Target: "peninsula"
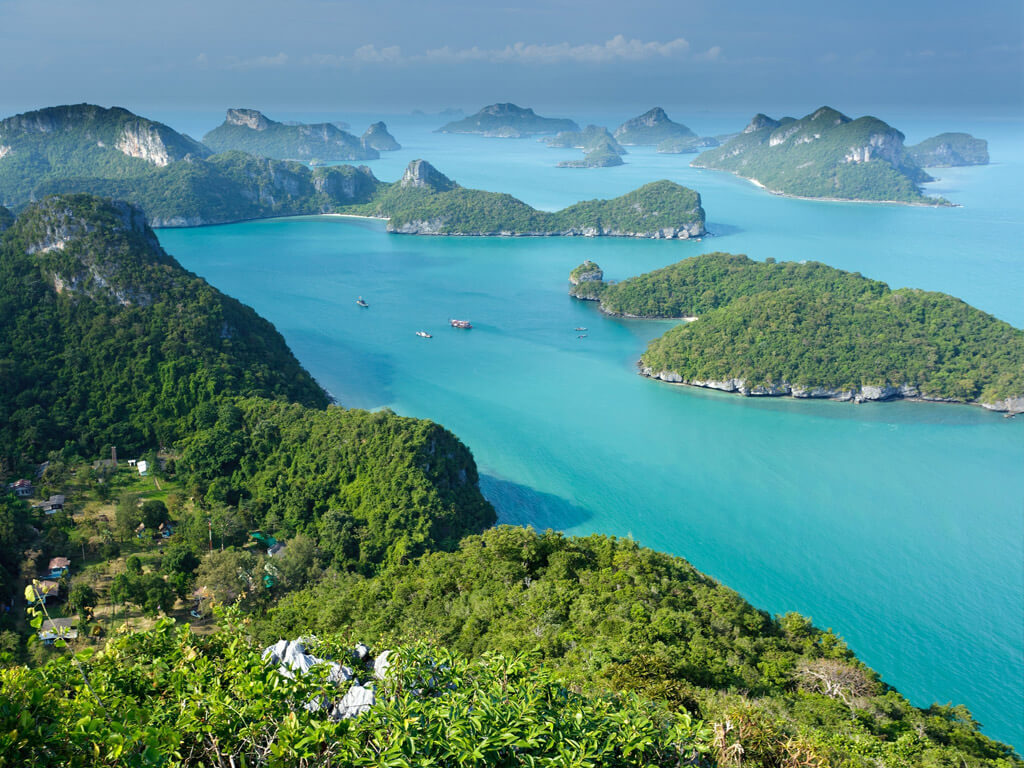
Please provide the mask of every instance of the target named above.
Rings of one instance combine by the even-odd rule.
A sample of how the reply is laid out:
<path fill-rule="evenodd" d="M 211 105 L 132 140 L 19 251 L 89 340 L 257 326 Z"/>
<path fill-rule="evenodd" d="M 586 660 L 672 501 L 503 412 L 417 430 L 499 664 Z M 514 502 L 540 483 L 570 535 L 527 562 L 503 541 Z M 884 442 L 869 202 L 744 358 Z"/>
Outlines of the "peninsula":
<path fill-rule="evenodd" d="M 203 143 L 216 152 L 236 150 L 258 156 L 281 160 L 326 161 L 366 160 L 379 158 L 378 148 L 371 145 L 375 143 L 388 144 L 384 136 L 394 142 L 381 122 L 371 126 L 361 139 L 331 123 L 307 124 L 287 124 L 271 120 L 256 109 L 227 109 L 225 122 L 204 136 Z M 371 143 L 366 141 L 368 133 Z"/>
<path fill-rule="evenodd" d="M 585 263 L 572 272 L 570 292 L 579 298 L 599 301 L 602 312 L 615 316 L 689 319 L 650 343 L 641 360 L 642 374 L 661 380 L 753 395 L 784 395 L 857 401 L 903 398 L 979 404 L 994 411 L 1024 412 L 1024 332 L 946 294 L 909 289 L 891 290 L 886 284 L 815 262 L 757 262 L 739 254 L 715 253 L 686 259 L 674 265 L 613 284 L 604 283 L 597 264 Z"/>
<path fill-rule="evenodd" d="M 801 197 L 856 201 L 899 202 L 923 205 L 949 205 L 948 201 L 923 195 L 920 184 L 934 180 L 918 164 L 904 146 L 904 135 L 875 117 L 862 117 L 854 120 L 829 107 L 822 107 L 798 120 L 788 117 L 776 120 L 761 114 L 755 116 L 742 133 L 719 147 L 703 152 L 691 164 L 696 167 L 730 171 L 751 180 L 772 192 Z"/>
<path fill-rule="evenodd" d="M 435 131 L 441 133 L 455 133 L 478 134 L 488 137 L 501 138 L 521 138 L 533 135 L 549 133 L 554 134 L 564 131 L 580 131 L 579 127 L 573 120 L 538 116 L 532 108 L 523 108 L 511 103 L 498 103 L 484 107 L 474 115 L 448 123 Z"/>

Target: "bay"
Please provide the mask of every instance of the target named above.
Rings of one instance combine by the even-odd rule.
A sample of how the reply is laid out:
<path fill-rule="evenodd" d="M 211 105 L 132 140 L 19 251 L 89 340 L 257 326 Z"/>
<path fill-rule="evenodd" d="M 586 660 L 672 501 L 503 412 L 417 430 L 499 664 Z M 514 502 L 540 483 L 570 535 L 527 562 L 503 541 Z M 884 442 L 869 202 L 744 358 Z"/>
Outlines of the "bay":
<path fill-rule="evenodd" d="M 441 422 L 471 447 L 483 474 L 482 488 L 505 522 L 632 537 L 645 545 L 678 554 L 771 612 L 799 611 L 839 633 L 863 659 L 917 704 L 965 703 L 990 736 L 1024 745 L 1024 419 L 1006 419 L 974 407 L 915 403 L 851 404 L 753 399 L 656 383 L 635 376 L 635 362 L 647 343 L 672 323 L 613 320 L 566 296 L 566 274 L 587 257 L 599 262 L 611 279 L 620 279 L 705 252 L 723 249 L 761 259 L 814 259 L 891 283 L 949 292 L 1019 327 L 1024 325 L 1024 211 L 1020 193 L 1024 156 L 1016 124 L 897 120 L 912 142 L 943 130 L 964 129 L 989 138 L 994 162 L 985 168 L 940 169 L 931 190 L 963 205 L 953 209 L 814 202 L 775 197 L 731 175 L 689 168 L 690 156 L 657 155 L 652 149 L 630 148 L 626 166 L 609 169 L 556 169 L 556 161 L 579 156 L 575 150 L 552 150 L 534 141 L 431 134 L 429 121 L 394 118 L 388 125 L 404 148 L 369 164 L 380 179 L 395 180 L 408 161 L 421 156 L 465 186 L 510 192 L 539 207 L 552 209 L 583 199 L 616 195 L 658 178 L 669 178 L 701 191 L 712 236 L 697 242 L 566 239 L 434 238 L 387 235 L 381 222 L 337 217 L 303 217 L 158 233 L 167 251 L 222 290 L 248 303 L 277 326 L 304 365 L 346 407 L 381 408 Z M 728 131 L 728 119 L 707 117 L 699 133 Z M 471 332 L 448 328 L 450 316 L 473 320 Z M 355 306 L 361 294 L 371 307 Z"/>

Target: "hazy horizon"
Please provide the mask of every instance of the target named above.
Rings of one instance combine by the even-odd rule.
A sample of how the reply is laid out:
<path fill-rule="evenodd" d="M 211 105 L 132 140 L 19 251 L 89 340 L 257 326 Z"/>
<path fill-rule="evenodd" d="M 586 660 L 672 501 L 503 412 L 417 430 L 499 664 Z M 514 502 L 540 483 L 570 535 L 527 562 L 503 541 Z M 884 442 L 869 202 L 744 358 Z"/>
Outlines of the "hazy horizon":
<path fill-rule="evenodd" d="M 861 2 L 856 10 L 782 2 L 769 6 L 749 0 L 737 0 L 728 7 L 702 0 L 668 3 L 640 0 L 624 15 L 620 7 L 576 0 L 526 0 L 499 7 L 448 0 L 427 4 L 391 0 L 370 4 L 324 0 L 297 0 L 287 8 L 265 0 L 244 3 L 182 1 L 169 10 L 114 0 L 93 4 L 0 0 L 0 68 L 6 81 L 0 103 L 5 115 L 51 105 L 84 102 L 123 106 L 136 112 L 186 110 L 205 112 L 243 105 L 278 114 L 300 112 L 401 114 L 455 107 L 471 112 L 490 102 L 511 101 L 552 115 L 588 112 L 635 114 L 656 104 L 679 111 L 804 113 L 826 103 L 854 116 L 888 109 L 994 117 L 1019 116 L 1024 102 L 1024 5 L 1005 0 L 975 6 L 968 14 L 954 4 Z"/>

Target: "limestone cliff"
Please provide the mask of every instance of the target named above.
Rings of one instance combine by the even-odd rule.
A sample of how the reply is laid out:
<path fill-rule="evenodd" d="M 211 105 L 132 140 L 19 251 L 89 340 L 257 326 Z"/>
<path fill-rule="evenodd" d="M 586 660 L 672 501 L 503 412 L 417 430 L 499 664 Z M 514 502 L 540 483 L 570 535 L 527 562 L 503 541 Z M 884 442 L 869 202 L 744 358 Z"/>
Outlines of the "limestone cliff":
<path fill-rule="evenodd" d="M 384 122 L 377 122 L 370 125 L 361 137 L 361 140 L 364 146 L 377 151 L 393 151 L 400 150 L 401 146 L 388 131 Z"/>

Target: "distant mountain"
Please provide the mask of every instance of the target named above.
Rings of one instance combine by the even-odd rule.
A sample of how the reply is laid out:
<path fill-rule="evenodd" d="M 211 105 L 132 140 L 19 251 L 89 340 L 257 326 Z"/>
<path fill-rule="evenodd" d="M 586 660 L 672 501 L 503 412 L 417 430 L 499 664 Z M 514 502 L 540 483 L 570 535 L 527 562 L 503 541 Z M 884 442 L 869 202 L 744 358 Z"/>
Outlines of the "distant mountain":
<path fill-rule="evenodd" d="M 204 143 L 217 152 L 240 150 L 254 155 L 283 160 L 308 160 L 335 161 L 376 159 L 380 157 L 378 150 L 367 146 L 357 137 L 339 128 L 334 123 L 304 124 L 291 125 L 271 120 L 255 109 L 228 109 L 224 123 L 204 136 Z"/>
<path fill-rule="evenodd" d="M 657 145 L 669 139 L 678 139 L 697 138 L 696 134 L 685 125 L 673 122 L 661 107 L 655 107 L 645 113 L 625 122 L 615 130 L 614 136 L 621 145 Z"/>
<path fill-rule="evenodd" d="M 847 200 L 891 201 L 933 205 L 949 204 L 944 200 L 923 196 L 919 184 L 933 180 L 918 164 L 904 146 L 902 133 L 877 118 L 868 116 L 854 120 L 829 107 L 822 107 L 799 120 L 789 117 L 777 121 L 762 114 L 755 116 L 743 132 L 721 146 L 702 153 L 693 161 L 692 166 L 730 171 L 752 180 L 773 192 L 804 197 Z"/>
<path fill-rule="evenodd" d="M 917 145 L 907 147 L 907 151 L 921 167 L 950 167 L 989 164 L 989 158 L 987 140 L 976 138 L 966 133 L 944 133 L 925 140 Z"/>
<path fill-rule="evenodd" d="M 500 103 L 485 107 L 474 115 L 444 125 L 436 132 L 445 133 L 469 133 L 502 138 L 520 138 L 536 134 L 555 133 L 562 131 L 580 131 L 579 127 L 574 121 L 567 119 L 549 118 L 538 116 L 531 108 L 523 108 L 511 103 Z"/>
<path fill-rule="evenodd" d="M 720 142 L 716 137 L 675 137 L 666 139 L 657 145 L 657 152 L 667 154 L 682 154 L 697 153 L 703 150 L 719 146 Z"/>
<path fill-rule="evenodd" d="M 578 148 L 587 153 L 599 148 L 608 149 L 617 154 L 626 154 L 626 151 L 604 126 L 588 125 L 581 131 L 561 131 L 555 136 L 542 139 L 544 143 L 553 148 Z"/>
<path fill-rule="evenodd" d="M 364 147 L 380 151 L 393 151 L 401 149 L 401 146 L 388 131 L 384 122 L 377 122 L 370 125 L 361 137 L 361 141 Z"/>

